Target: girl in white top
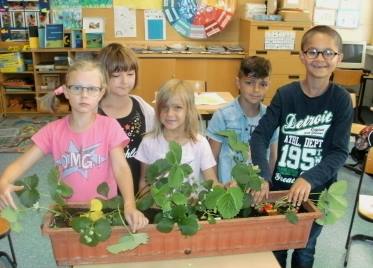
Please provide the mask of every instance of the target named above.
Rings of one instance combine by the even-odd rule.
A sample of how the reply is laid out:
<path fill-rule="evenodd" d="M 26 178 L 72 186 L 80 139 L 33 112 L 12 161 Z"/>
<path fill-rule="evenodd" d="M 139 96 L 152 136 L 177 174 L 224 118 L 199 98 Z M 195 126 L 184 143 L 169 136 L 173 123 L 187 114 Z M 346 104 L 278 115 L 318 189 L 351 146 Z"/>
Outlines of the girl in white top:
<path fill-rule="evenodd" d="M 212 180 L 217 184 L 216 167 L 216 162 L 207 139 L 200 134 L 200 123 L 194 100 L 194 92 L 183 80 L 173 79 L 166 82 L 160 89 L 157 94 L 155 111 L 156 115 L 156 120 L 154 129 L 144 137 L 137 151 L 136 158 L 142 163 L 141 168 L 140 189 L 146 186 L 145 177 L 146 171 L 149 165 L 159 159 L 164 158 L 169 149 L 169 142 L 172 141 L 179 143 L 182 147 L 182 157 L 181 164 L 187 163 L 192 167 L 193 172 L 188 179 L 191 182 L 199 182 L 202 178 Z"/>

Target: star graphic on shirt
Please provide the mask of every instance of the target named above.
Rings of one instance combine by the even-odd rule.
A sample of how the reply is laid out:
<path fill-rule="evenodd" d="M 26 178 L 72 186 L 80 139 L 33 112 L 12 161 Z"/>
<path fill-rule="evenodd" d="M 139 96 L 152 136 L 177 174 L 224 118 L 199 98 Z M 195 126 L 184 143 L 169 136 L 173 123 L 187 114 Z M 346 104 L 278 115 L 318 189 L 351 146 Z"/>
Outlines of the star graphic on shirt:
<path fill-rule="evenodd" d="M 62 176 L 65 177 L 75 172 L 80 173 L 83 177 L 87 178 L 88 174 L 88 170 L 93 168 L 99 165 L 106 160 L 106 158 L 97 154 L 96 150 L 101 144 L 96 144 L 80 150 L 74 143 L 73 141 L 70 141 L 68 151 L 62 155 L 60 159 L 56 160 L 56 163 L 62 167 L 63 171 Z"/>

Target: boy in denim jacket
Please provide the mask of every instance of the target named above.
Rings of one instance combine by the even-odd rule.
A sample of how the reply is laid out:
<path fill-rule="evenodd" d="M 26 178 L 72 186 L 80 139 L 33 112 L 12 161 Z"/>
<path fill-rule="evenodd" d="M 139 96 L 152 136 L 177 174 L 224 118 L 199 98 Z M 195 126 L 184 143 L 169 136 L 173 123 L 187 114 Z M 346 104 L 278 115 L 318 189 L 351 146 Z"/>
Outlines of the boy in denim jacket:
<path fill-rule="evenodd" d="M 242 142 L 249 143 L 252 134 L 260 119 L 266 113 L 266 106 L 261 103 L 269 87 L 269 77 L 271 69 L 271 65 L 269 61 L 263 57 L 253 56 L 242 59 L 238 75 L 236 78 L 236 86 L 241 94 L 234 100 L 215 112 L 208 126 L 207 133 L 214 155 L 218 164 L 218 176 L 221 183 L 228 183 L 231 179 L 231 171 L 235 163 L 235 158 L 239 156 L 230 149 L 227 138 L 216 134 L 220 131 L 225 130 L 234 130 Z M 277 154 L 277 133 L 276 131 L 271 140 L 269 147 L 269 162 L 274 166 Z"/>

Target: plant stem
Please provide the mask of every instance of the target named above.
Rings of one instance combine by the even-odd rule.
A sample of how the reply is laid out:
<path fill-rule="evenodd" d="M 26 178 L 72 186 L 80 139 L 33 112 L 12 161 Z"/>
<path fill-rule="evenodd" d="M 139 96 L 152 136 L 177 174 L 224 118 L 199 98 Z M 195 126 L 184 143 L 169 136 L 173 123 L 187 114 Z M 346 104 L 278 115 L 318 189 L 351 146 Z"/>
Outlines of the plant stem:
<path fill-rule="evenodd" d="M 118 205 L 117 210 L 119 214 L 119 216 L 123 225 L 127 231 L 132 237 L 133 235 L 133 234 L 128 227 L 125 222 L 121 214 L 121 212 L 119 207 Z"/>

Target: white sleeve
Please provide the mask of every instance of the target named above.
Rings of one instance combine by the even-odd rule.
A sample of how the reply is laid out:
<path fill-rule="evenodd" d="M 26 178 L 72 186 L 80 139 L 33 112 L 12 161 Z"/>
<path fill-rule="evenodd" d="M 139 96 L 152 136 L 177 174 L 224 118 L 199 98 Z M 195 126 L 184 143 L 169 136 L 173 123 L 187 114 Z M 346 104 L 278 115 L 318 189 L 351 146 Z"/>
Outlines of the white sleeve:
<path fill-rule="evenodd" d="M 136 159 L 141 162 L 147 164 L 151 164 L 151 160 L 149 156 L 150 156 L 149 151 L 149 139 L 148 139 L 144 137 L 139 146 L 136 153 L 135 158 Z"/>
<path fill-rule="evenodd" d="M 211 148 L 206 138 L 201 136 L 199 143 L 200 145 L 200 160 L 201 170 L 203 171 L 215 166 L 216 166 L 216 161 L 211 149 Z"/>

